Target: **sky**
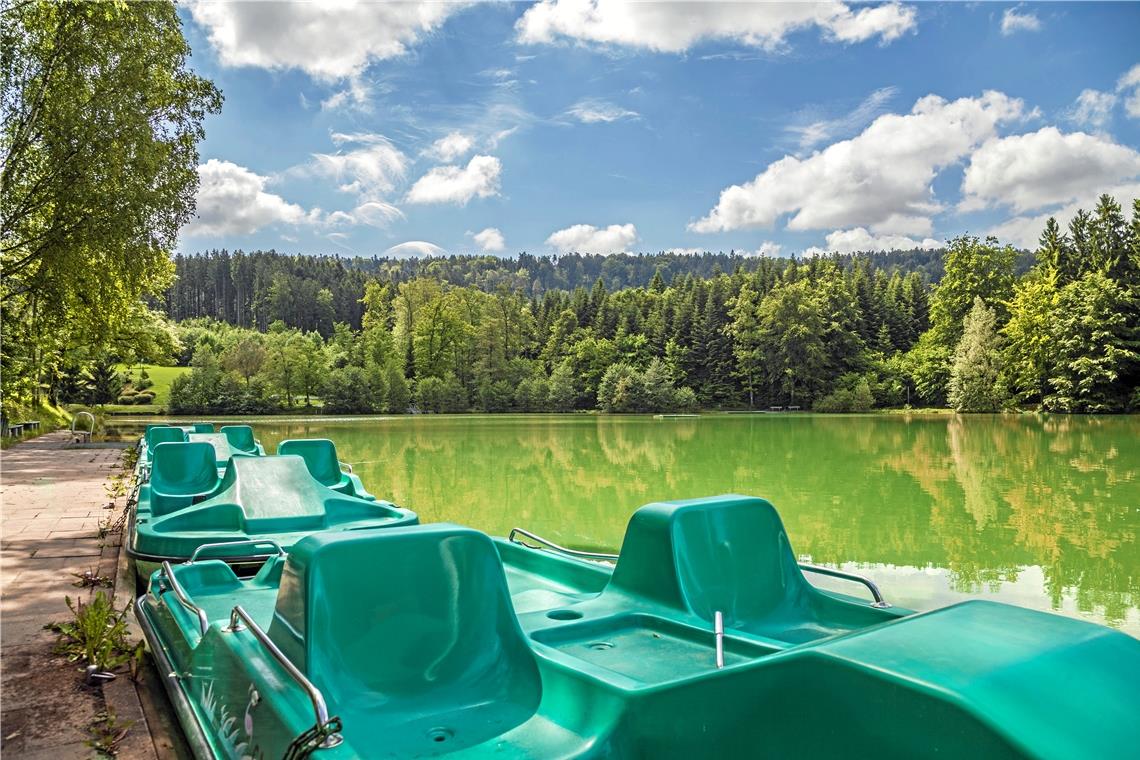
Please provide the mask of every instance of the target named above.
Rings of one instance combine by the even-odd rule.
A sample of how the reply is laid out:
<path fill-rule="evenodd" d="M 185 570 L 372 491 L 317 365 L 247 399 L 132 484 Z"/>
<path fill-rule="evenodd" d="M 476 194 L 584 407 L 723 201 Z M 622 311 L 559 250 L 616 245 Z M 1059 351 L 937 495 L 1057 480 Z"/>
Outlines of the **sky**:
<path fill-rule="evenodd" d="M 207 118 L 200 150 L 198 216 L 182 229 L 178 248 L 185 253 L 219 248 L 312 254 L 414 256 L 450 253 L 533 254 L 732 250 L 752 256 L 939 246 L 957 234 L 996 235 L 1001 241 L 1032 249 L 1048 215 L 1066 223 L 1077 208 L 1091 208 L 1100 193 L 1111 192 L 1127 208 L 1140 189 L 1140 3 L 697 3 L 558 0 L 524 3 L 232 2 L 188 1 L 179 5 L 195 71 L 213 80 L 226 97 L 221 113 Z"/>

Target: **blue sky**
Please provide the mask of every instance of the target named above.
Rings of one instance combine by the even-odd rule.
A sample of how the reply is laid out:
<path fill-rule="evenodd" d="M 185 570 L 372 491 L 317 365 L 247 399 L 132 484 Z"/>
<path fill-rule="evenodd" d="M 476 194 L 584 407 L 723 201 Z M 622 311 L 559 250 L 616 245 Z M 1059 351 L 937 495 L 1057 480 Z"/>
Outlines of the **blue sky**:
<path fill-rule="evenodd" d="M 201 150 L 199 217 L 184 229 L 179 246 L 184 253 L 215 248 L 337 254 L 532 253 L 731 249 L 772 255 L 938 245 L 952 235 L 993 233 L 1013 244 L 1031 246 L 1049 213 L 1063 220 L 1107 190 L 1126 205 L 1140 190 L 1140 3 L 1073 4 L 921 3 L 618 3 L 601 0 L 545 0 L 539 4 L 188 2 L 181 9 L 196 71 L 213 79 L 226 96 L 222 114 L 208 118 Z"/>

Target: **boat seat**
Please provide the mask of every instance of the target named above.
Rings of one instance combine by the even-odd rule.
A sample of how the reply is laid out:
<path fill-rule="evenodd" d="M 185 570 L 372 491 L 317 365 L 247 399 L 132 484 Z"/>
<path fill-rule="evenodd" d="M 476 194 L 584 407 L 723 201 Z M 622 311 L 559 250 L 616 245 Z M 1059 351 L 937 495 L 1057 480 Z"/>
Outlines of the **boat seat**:
<path fill-rule="evenodd" d="M 776 509 L 764 499 L 730 495 L 703 499 L 652 504 L 638 510 L 630 520 L 613 576 L 602 596 L 618 594 L 627 597 L 644 598 L 711 622 L 717 610 L 723 613 L 725 627 L 792 644 L 798 644 L 892 619 L 881 611 L 822 593 L 805 580 Z"/>
<path fill-rule="evenodd" d="M 150 479 L 151 512 L 153 516 L 159 516 L 193 504 L 195 500 L 207 496 L 215 491 L 219 483 L 216 466 L 214 446 L 203 442 L 164 442 L 156 445 L 153 451 L 153 464 Z"/>
<path fill-rule="evenodd" d="M 215 432 L 215 426 L 211 423 L 192 423 L 192 433 L 210 434 Z"/>
<path fill-rule="evenodd" d="M 220 432 L 224 434 L 232 450 L 245 454 L 258 454 L 258 446 L 252 428 L 247 425 L 227 425 L 221 427 Z"/>
<path fill-rule="evenodd" d="M 162 443 L 181 443 L 187 441 L 187 435 L 185 431 L 177 427 L 165 426 L 157 426 L 146 429 L 145 437 L 148 455 L 153 457 L 156 446 Z"/>
<path fill-rule="evenodd" d="M 521 630 L 510 602 L 502 566 L 493 542 L 483 533 L 445 523 L 379 531 L 313 534 L 295 544 L 286 562 L 269 636 L 322 691 L 331 713 L 342 718 L 345 738 L 355 747 L 381 747 L 393 756 L 419 756 L 469 747 L 500 735 L 534 716 L 541 698 L 541 684 L 535 657 Z M 377 558 L 383 558 L 384 573 L 376 574 Z"/>
<path fill-rule="evenodd" d="M 334 443 L 327 439 L 293 439 L 280 442 L 277 449 L 277 455 L 297 455 L 302 457 L 312 477 L 324 486 L 336 491 L 363 498 L 372 498 L 364 489 L 358 478 L 351 474 L 342 472 Z"/>

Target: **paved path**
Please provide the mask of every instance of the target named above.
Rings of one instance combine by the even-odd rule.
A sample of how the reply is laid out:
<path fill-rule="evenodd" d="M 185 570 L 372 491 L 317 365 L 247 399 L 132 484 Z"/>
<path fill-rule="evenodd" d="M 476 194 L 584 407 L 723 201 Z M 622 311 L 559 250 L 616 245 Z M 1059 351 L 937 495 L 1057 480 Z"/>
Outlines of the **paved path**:
<path fill-rule="evenodd" d="M 56 635 L 42 628 L 47 623 L 70 618 L 65 599 L 93 594 L 93 590 L 74 587 L 75 574 L 90 571 L 114 580 L 121 536 L 99 537 L 99 528 L 115 510 L 105 508 L 112 502 L 103 485 L 118 469 L 121 450 L 69 448 L 69 433 L 55 432 L 17 444 L 0 454 L 0 689 L 0 749 L 13 757 L 61 760 L 92 757 L 93 751 L 83 743 L 91 736 L 87 728 L 105 704 L 100 690 L 84 687 L 77 666 L 51 654 Z M 140 752 L 120 752 L 120 757 L 147 755 L 145 743 Z M 149 740 L 145 726 L 132 732 Z M 133 735 L 126 744 L 138 744 Z"/>

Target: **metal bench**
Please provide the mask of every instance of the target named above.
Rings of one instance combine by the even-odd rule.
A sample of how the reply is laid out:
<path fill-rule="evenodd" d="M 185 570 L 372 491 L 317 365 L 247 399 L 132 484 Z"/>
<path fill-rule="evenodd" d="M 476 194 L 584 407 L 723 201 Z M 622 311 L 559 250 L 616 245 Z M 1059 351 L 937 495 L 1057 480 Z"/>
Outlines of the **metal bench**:
<path fill-rule="evenodd" d="M 73 416 L 70 431 L 74 443 L 90 443 L 92 436 L 95 429 L 95 418 L 90 412 L 82 411 L 77 413 Z M 77 429 L 77 425 L 79 418 L 84 416 L 90 419 L 90 430 Z"/>

